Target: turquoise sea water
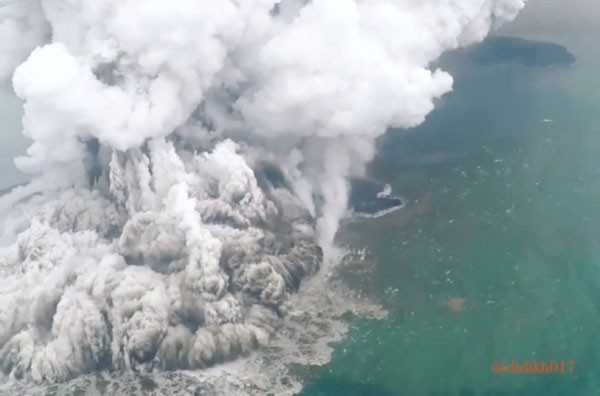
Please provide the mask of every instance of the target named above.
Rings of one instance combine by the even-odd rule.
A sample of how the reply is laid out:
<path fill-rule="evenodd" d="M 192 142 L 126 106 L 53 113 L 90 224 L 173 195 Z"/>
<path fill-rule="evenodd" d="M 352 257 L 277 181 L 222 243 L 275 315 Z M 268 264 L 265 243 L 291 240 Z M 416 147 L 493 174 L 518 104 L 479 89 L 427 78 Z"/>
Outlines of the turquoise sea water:
<path fill-rule="evenodd" d="M 600 80 L 595 76 L 600 67 L 593 30 L 571 26 L 569 30 L 539 27 L 535 32 L 519 21 L 506 32 L 564 44 L 579 58 L 574 66 L 540 69 L 506 65 L 473 65 L 463 59 L 447 59 L 443 65 L 456 76 L 455 91 L 444 98 L 425 124 L 413 131 L 390 133 L 382 140 L 379 155 L 371 169 L 372 177 L 387 183 L 409 200 L 405 208 L 381 219 L 363 220 L 347 225 L 340 240 L 353 247 L 365 246 L 370 253 L 366 262 L 349 269 L 348 279 L 357 287 L 378 296 L 390 313 L 384 321 L 355 320 L 347 339 L 337 347 L 331 364 L 314 370 L 302 396 L 358 395 L 405 396 L 556 395 L 583 396 L 600 395 L 600 344 L 597 334 L 600 324 Z M 496 362 L 510 363 L 514 361 L 565 361 L 566 374 L 494 374 L 489 367 Z"/>
<path fill-rule="evenodd" d="M 600 55 L 596 51 L 598 32 L 586 25 L 556 29 L 536 20 L 536 30 L 523 18 L 505 32 L 563 44 L 578 57 L 574 66 L 544 69 L 509 66 L 475 66 L 453 58 L 443 65 L 456 76 L 455 91 L 444 98 L 425 124 L 413 131 L 397 131 L 382 139 L 379 154 L 369 173 L 407 199 L 407 207 L 382 218 L 347 224 L 340 237 L 341 243 L 370 251 L 366 261 L 348 269 L 347 276 L 354 287 L 377 296 L 390 313 L 386 321 L 354 320 L 347 339 L 338 345 L 329 365 L 312 369 L 303 396 L 535 396 L 548 395 L 583 396 L 600 395 L 600 343 L 595 335 L 600 326 L 600 222 L 600 77 Z M 13 167 L 11 157 L 25 148 L 24 139 L 16 132 L 20 115 L 15 99 L 0 97 L 0 119 L 7 130 L 0 145 L 0 190 L 23 180 Z M 564 375 L 536 375 L 492 374 L 492 363 L 518 361 L 574 361 L 572 372 Z M 600 17 L 588 12 L 585 20 L 600 27 Z M 560 21 L 562 11 L 556 8 L 552 17 Z M 585 14 L 587 0 L 577 0 Z M 447 305 L 450 300 L 456 303 L 454 311 Z M 558 0 L 537 0 L 556 4 Z"/>

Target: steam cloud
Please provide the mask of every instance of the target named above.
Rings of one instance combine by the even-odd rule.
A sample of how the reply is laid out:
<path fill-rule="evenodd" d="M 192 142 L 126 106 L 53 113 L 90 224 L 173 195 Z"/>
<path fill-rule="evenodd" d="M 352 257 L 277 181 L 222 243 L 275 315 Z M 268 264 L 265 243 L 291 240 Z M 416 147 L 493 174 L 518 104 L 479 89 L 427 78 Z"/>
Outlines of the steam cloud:
<path fill-rule="evenodd" d="M 289 308 L 289 298 L 305 277 L 315 273 L 323 261 L 322 248 L 330 247 L 347 205 L 350 176 L 360 176 L 375 153 L 375 139 L 391 127 L 413 127 L 422 122 L 438 98 L 451 89 L 452 76 L 429 67 L 444 51 L 479 41 L 498 24 L 515 17 L 525 0 L 195 0 L 27 0 L 0 6 L 0 78 L 12 78 L 15 93 L 25 101 L 24 134 L 33 140 L 26 157 L 16 159 L 19 168 L 32 174 L 32 181 L 0 199 L 0 361 L 5 373 L 38 381 L 61 381 L 97 369 L 200 368 L 233 359 L 267 343 Z"/>

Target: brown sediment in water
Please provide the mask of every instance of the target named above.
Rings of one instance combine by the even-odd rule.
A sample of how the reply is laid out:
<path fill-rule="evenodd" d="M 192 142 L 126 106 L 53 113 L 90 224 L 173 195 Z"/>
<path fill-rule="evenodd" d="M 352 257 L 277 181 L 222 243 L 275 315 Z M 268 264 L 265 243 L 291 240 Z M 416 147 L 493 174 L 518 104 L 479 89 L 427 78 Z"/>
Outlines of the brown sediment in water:
<path fill-rule="evenodd" d="M 453 297 L 443 302 L 443 306 L 445 307 L 452 312 L 459 312 L 463 310 L 465 305 L 467 301 L 465 298 L 459 297 Z"/>

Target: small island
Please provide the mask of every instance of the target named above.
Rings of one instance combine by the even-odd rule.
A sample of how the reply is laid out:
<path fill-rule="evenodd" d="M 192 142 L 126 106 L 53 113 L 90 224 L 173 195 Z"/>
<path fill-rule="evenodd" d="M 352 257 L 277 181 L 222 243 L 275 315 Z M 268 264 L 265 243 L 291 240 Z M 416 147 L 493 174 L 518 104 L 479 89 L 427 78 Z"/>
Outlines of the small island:
<path fill-rule="evenodd" d="M 404 205 L 404 201 L 399 197 L 392 195 L 392 190 L 390 184 L 382 185 L 372 180 L 355 178 L 351 180 L 352 187 L 350 196 L 349 207 L 353 214 L 360 217 L 368 217 L 377 218 L 396 210 L 401 209 Z"/>
<path fill-rule="evenodd" d="M 567 48 L 558 44 L 515 37 L 503 36 L 492 36 L 480 43 L 472 46 L 465 49 L 467 57 L 477 64 L 489 65 L 492 64 L 511 64 L 529 67 L 545 67 L 557 65 L 570 65 L 576 62 L 576 57 L 569 52 Z"/>

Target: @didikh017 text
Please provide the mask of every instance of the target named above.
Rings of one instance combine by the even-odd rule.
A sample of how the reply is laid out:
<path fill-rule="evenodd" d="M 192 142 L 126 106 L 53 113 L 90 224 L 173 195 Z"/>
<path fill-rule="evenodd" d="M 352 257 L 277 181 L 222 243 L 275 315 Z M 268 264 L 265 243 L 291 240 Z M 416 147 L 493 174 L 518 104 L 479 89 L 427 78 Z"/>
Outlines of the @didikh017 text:
<path fill-rule="evenodd" d="M 574 369 L 575 364 L 574 360 L 560 360 L 558 361 L 555 360 L 551 361 L 525 361 L 521 362 L 513 361 L 509 363 L 501 362 L 494 362 L 491 366 L 492 373 L 497 374 L 572 374 Z"/>

